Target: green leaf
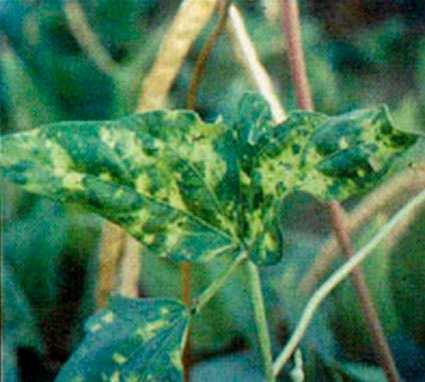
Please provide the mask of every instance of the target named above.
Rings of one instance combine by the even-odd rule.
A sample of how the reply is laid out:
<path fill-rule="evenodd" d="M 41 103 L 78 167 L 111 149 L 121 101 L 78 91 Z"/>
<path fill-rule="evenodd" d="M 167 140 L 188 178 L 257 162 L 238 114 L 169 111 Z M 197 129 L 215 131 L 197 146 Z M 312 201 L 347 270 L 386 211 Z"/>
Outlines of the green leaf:
<path fill-rule="evenodd" d="M 112 382 L 121 381 L 137 382 L 148 381 L 168 381 L 173 382 L 182 380 L 182 350 L 187 331 L 189 320 L 189 314 L 185 306 L 175 300 L 161 299 L 146 299 L 138 300 L 114 296 L 108 307 L 91 317 L 86 324 L 87 333 L 83 342 L 61 370 L 56 380 L 58 382 L 108 381 Z"/>
<path fill-rule="evenodd" d="M 12 270 L 8 264 L 2 262 L 2 275 L 1 279 L 2 297 L 2 356 L 1 360 L 2 368 L 2 381 L 9 382 L 19 382 L 17 364 L 17 352 L 20 347 L 32 348 L 40 352 L 42 351 L 42 339 L 38 329 L 38 324 L 31 306 L 15 277 Z"/>
<path fill-rule="evenodd" d="M 261 149 L 257 167 L 254 171 L 254 178 L 265 196 L 285 195 L 288 190 L 301 190 L 309 193 L 323 201 L 335 199 L 341 201 L 374 185 L 387 170 L 392 161 L 415 141 L 414 136 L 396 130 L 393 126 L 386 105 L 375 108 L 360 110 L 334 117 L 328 117 L 322 114 L 307 112 L 293 112 L 287 121 L 274 129 L 267 142 Z"/>
<path fill-rule="evenodd" d="M 37 314 L 40 320 L 44 320 L 58 299 L 58 287 L 62 282 L 60 269 L 61 255 L 66 247 L 66 240 L 71 230 L 69 226 L 70 222 L 63 205 L 57 204 L 45 199 L 37 201 L 31 209 L 25 208 L 28 212 L 25 216 L 6 225 L 4 232 L 4 257 L 13 269 L 15 278 L 20 285 L 29 301 L 35 306 L 43 306 L 45 309 L 38 310 Z"/>
<path fill-rule="evenodd" d="M 275 263 L 279 258 L 276 254 L 276 248 L 279 248 L 281 239 L 276 227 L 279 213 L 280 200 L 291 192 L 298 190 L 309 193 L 323 201 L 336 200 L 340 201 L 370 188 L 379 181 L 386 172 L 394 159 L 415 141 L 414 136 L 393 129 L 386 106 L 362 110 L 335 117 L 329 117 L 320 113 L 306 112 L 293 112 L 285 122 L 270 129 L 268 133 L 264 133 L 256 146 L 257 154 L 250 173 L 244 178 L 249 179 L 250 199 L 246 220 L 251 223 L 246 234 L 255 249 L 252 253 L 254 261 L 261 264 Z"/>
<path fill-rule="evenodd" d="M 383 382 L 387 381 L 384 373 L 381 368 L 360 363 L 346 362 L 342 362 L 340 366 L 343 372 L 357 382 L 366 382 L 370 381 L 379 382 Z"/>
<path fill-rule="evenodd" d="M 241 193 L 245 196 L 241 199 L 240 216 L 241 231 L 244 237 L 249 237 L 248 245 L 250 256 L 256 263 L 262 265 L 273 264 L 279 261 L 281 257 L 281 250 L 282 238 L 277 222 L 277 213 L 281 198 L 270 198 L 266 200 L 260 197 L 256 187 L 253 187 L 254 167 L 258 160 L 258 149 L 267 142 L 274 126 L 270 109 L 268 104 L 263 97 L 255 93 L 247 93 L 241 100 L 239 106 L 239 118 L 235 125 L 238 145 L 238 153 L 241 175 Z M 263 214 L 264 210 L 269 212 Z"/>
<path fill-rule="evenodd" d="M 10 346 L 14 349 L 20 347 L 32 347 L 39 351 L 42 351 L 42 342 L 33 310 L 29 302 L 23 292 L 20 285 L 16 281 L 12 270 L 7 264 L 3 264 L 2 271 L 2 278 L 1 282 L 4 299 L 2 307 L 4 316 L 3 317 L 2 328 L 4 332 L 4 336 Z"/>
<path fill-rule="evenodd" d="M 395 157 L 415 141 L 413 136 L 394 130 L 385 107 L 363 110 L 335 117 L 309 112 L 293 112 L 285 123 L 274 126 L 267 103 L 259 95 L 249 94 L 242 99 L 236 128 L 232 130 L 220 122 L 204 123 L 194 113 L 185 111 L 156 111 L 135 115 L 113 122 L 78 122 L 47 125 L 36 130 L 3 138 L 2 171 L 8 179 L 30 191 L 62 201 L 80 203 L 120 225 L 154 253 L 177 260 L 206 261 L 220 253 L 237 251 L 243 242 L 256 264 L 274 264 L 281 258 L 282 240 L 278 219 L 281 199 L 294 190 L 306 191 L 321 200 L 344 199 L 374 185 L 386 171 Z"/>
<path fill-rule="evenodd" d="M 6 108 L 14 128 L 21 130 L 29 129 L 36 125 L 49 122 L 60 119 L 58 115 L 58 110 L 52 97 L 32 78 L 28 69 L 11 48 L 5 42 L 2 46 L 3 53 L 0 57 L 0 71 L 4 85 L 4 89 L 6 93 Z"/>
<path fill-rule="evenodd" d="M 24 133 L 6 136 L 2 141 L 3 154 L 1 166 L 6 177 L 29 191 L 50 197 L 60 201 L 80 203 L 122 226 L 153 252 L 179 260 L 203 261 L 223 252 L 235 249 L 238 245 L 236 234 L 235 216 L 238 197 L 238 170 L 236 156 L 232 148 L 232 139 L 226 126 L 220 123 L 210 124 L 203 123 L 194 113 L 182 111 L 157 111 L 136 115 L 113 122 L 75 122 L 52 124 Z"/>

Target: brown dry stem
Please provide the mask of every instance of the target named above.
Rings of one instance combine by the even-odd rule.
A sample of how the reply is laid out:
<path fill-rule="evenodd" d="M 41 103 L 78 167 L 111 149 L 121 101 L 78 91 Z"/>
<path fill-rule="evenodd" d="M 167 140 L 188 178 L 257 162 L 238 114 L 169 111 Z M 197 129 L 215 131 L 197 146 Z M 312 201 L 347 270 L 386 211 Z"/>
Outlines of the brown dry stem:
<path fill-rule="evenodd" d="M 313 110 L 314 108 L 307 75 L 301 36 L 301 27 L 298 4 L 297 0 L 282 0 L 283 24 L 283 29 L 287 39 L 288 51 L 289 59 L 293 81 L 297 97 L 298 106 L 302 109 L 309 110 Z M 383 331 L 381 323 L 377 314 L 362 271 L 360 267 L 354 268 L 352 280 L 360 302 L 363 314 L 372 337 L 374 349 L 378 359 L 389 381 L 396 382 L 400 380 L 392 355 Z M 332 227 L 339 245 L 348 259 L 354 255 L 354 249 L 344 222 L 344 211 L 341 205 L 337 201 L 333 201 L 330 205 Z"/>
<path fill-rule="evenodd" d="M 347 230 L 351 233 L 355 233 L 359 228 L 368 222 L 370 218 L 374 216 L 380 211 L 387 207 L 390 203 L 397 206 L 407 198 L 425 187 L 425 164 L 409 169 L 402 173 L 394 176 L 385 182 L 379 187 L 364 198 L 354 210 L 348 214 L 346 221 Z M 303 293 L 309 294 L 320 280 L 330 269 L 333 263 L 340 255 L 338 242 L 333 235 L 324 245 L 320 253 L 317 257 L 307 273 L 302 279 L 299 285 L 299 290 Z M 393 236 L 392 242 L 400 235 Z M 400 230 L 401 234 L 405 230 Z"/>

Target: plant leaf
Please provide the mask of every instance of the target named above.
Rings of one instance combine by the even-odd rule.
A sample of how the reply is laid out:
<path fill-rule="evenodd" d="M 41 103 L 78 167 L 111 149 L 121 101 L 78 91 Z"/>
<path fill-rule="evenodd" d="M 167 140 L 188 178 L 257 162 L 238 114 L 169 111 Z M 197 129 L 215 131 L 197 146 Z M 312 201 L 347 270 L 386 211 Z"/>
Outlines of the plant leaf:
<path fill-rule="evenodd" d="M 40 352 L 42 351 L 42 340 L 38 328 L 38 324 L 33 310 L 29 302 L 20 285 L 16 281 L 13 271 L 8 264 L 2 264 L 2 278 L 1 283 L 4 299 L 2 306 L 3 315 L 2 327 L 5 339 L 14 351 L 17 347 L 31 347 Z"/>
<path fill-rule="evenodd" d="M 343 362 L 339 365 L 344 373 L 354 379 L 354 381 L 359 382 L 375 381 L 376 382 L 384 382 L 387 380 L 381 368 L 360 363 L 348 362 Z"/>
<path fill-rule="evenodd" d="M 259 250 L 253 252 L 253 260 L 260 264 L 275 263 L 278 259 L 275 248 L 279 248 L 281 239 L 276 232 L 277 218 L 279 211 L 279 201 L 291 192 L 299 190 L 309 193 L 321 201 L 342 200 L 370 188 L 382 178 L 395 158 L 415 141 L 414 136 L 393 129 L 386 106 L 362 110 L 335 117 L 329 117 L 320 113 L 304 112 L 295 112 L 290 115 L 287 121 L 270 129 L 270 133 L 264 135 L 257 145 L 257 155 L 248 178 L 250 180 L 251 202 L 246 218 L 251 224 L 251 231 L 246 234 L 254 245 L 260 237 L 264 238 Z"/>
<path fill-rule="evenodd" d="M 369 188 L 377 183 L 397 155 L 401 153 L 415 141 L 414 136 L 397 130 L 393 127 L 386 106 L 381 106 L 376 108 L 360 110 L 334 117 L 328 117 L 322 114 L 307 112 L 294 112 L 285 123 L 276 127 L 268 142 L 262 148 L 254 178 L 259 180 L 259 185 L 265 195 L 284 195 L 286 190 L 298 189 L 309 193 L 323 201 L 335 199 L 340 201 Z M 284 177 L 277 175 L 284 173 Z"/>
<path fill-rule="evenodd" d="M 146 299 L 138 300 L 114 296 L 108 307 L 91 317 L 86 324 L 87 333 L 80 347 L 76 350 L 60 372 L 56 380 L 57 382 L 84 381 L 131 381 L 135 382 L 150 381 L 182 381 L 182 366 L 181 359 L 183 346 L 189 322 L 189 314 L 185 306 L 175 300 L 159 299 Z"/>
<path fill-rule="evenodd" d="M 235 219 L 238 194 L 238 168 L 230 134 L 225 126 L 219 123 L 209 124 L 203 123 L 194 113 L 181 111 L 156 111 L 131 116 L 114 122 L 72 122 L 47 125 L 31 131 L 4 137 L 2 144 L 3 151 L 2 166 L 6 178 L 19 184 L 27 190 L 65 202 L 73 202 L 85 205 L 107 218 L 119 224 L 155 253 L 181 260 L 203 261 L 237 246 Z"/>
<path fill-rule="evenodd" d="M 194 113 L 185 111 L 156 111 L 135 115 L 113 122 L 80 122 L 52 124 L 33 131 L 5 137 L 3 141 L 3 171 L 7 178 L 31 191 L 63 201 L 83 204 L 123 227 L 149 249 L 158 254 L 177 260 L 205 261 L 220 253 L 236 251 L 243 242 L 254 261 L 260 265 L 274 264 L 281 258 L 282 238 L 278 223 L 280 201 L 289 193 L 296 190 L 308 192 L 323 201 L 334 199 L 341 200 L 373 186 L 387 170 L 394 158 L 415 141 L 414 136 L 394 130 L 385 106 L 353 112 L 336 117 L 310 112 L 294 112 L 284 124 L 274 125 L 266 102 L 259 95 L 249 94 L 241 100 L 239 118 L 233 131 L 220 122 L 208 124 L 201 121 Z"/>

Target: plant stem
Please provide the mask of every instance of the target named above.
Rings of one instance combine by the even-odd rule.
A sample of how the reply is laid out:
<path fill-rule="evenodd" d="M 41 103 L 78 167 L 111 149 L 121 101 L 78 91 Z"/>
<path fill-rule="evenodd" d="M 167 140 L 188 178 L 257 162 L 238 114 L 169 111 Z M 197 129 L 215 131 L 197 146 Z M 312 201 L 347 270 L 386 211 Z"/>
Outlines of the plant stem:
<path fill-rule="evenodd" d="M 198 57 L 188 90 L 186 105 L 188 109 L 194 109 L 196 105 L 198 90 L 204 71 L 207 60 L 219 37 L 225 25 L 227 14 L 227 10 L 232 0 L 226 0 L 226 4 L 225 9 L 221 16 L 218 24 L 209 37 L 202 49 Z M 191 303 L 191 277 L 192 265 L 188 262 L 183 262 L 180 267 L 182 278 L 182 299 L 184 304 L 190 307 Z M 183 365 L 184 373 L 183 377 L 185 382 L 190 381 L 190 365 L 191 361 L 190 340 L 190 326 L 183 352 Z"/>
<path fill-rule="evenodd" d="M 287 46 L 292 79 L 297 97 L 297 103 L 300 108 L 306 110 L 313 110 L 314 108 L 309 84 L 306 72 L 306 67 L 302 45 L 301 36 L 301 30 L 298 3 L 296 0 L 282 0 L 282 8 L 283 14 L 282 16 L 283 28 L 287 41 Z"/>
<path fill-rule="evenodd" d="M 107 304 L 111 292 L 116 287 L 117 281 L 117 271 L 121 256 L 124 243 L 124 238 L 125 232 L 121 229 L 112 223 L 107 221 L 103 224 L 101 238 L 98 253 L 98 271 L 95 292 L 95 302 L 97 308 L 104 308 Z"/>
<path fill-rule="evenodd" d="M 376 310 L 372 301 L 364 275 L 360 266 L 352 271 L 351 275 L 355 289 L 356 289 L 360 304 L 367 323 L 373 340 L 372 344 L 374 347 L 375 353 L 389 381 L 394 382 L 399 381 L 400 377 L 397 370 L 388 344 Z M 348 259 L 354 256 L 354 249 L 347 232 L 344 221 L 343 211 L 336 202 L 330 202 L 330 208 L 332 225 L 339 243 L 345 254 Z"/>
<path fill-rule="evenodd" d="M 283 20 L 283 28 L 287 38 L 289 59 L 293 81 L 296 91 L 298 104 L 300 108 L 307 110 L 313 110 L 314 108 L 308 80 L 301 38 L 301 27 L 298 4 L 297 0 L 282 0 Z M 356 276 L 353 277 L 353 282 L 361 304 L 363 314 L 372 336 L 374 349 L 378 359 L 389 380 L 395 382 L 400 380 L 395 365 L 391 352 L 383 332 L 382 327 L 367 288 L 367 286 L 361 269 L 357 269 Z M 342 219 L 332 219 L 332 223 L 333 229 L 340 245 L 347 257 L 352 256 L 354 251 L 347 231 L 342 223 Z M 336 201 L 331 203 L 333 216 L 337 213 L 341 217 L 344 212 L 340 204 Z"/>
<path fill-rule="evenodd" d="M 346 221 L 346 225 L 348 232 L 353 232 L 363 225 L 373 216 L 378 212 L 386 207 L 391 203 L 394 204 L 394 200 L 404 199 L 406 196 L 406 192 L 411 196 L 425 187 L 425 166 L 420 164 L 406 170 L 402 173 L 392 177 L 363 199 L 348 215 Z M 319 280 L 324 275 L 338 255 L 339 244 L 335 236 L 332 236 L 322 248 L 319 254 L 305 276 L 301 281 L 298 289 L 304 293 L 310 293 Z"/>
<path fill-rule="evenodd" d="M 208 38 L 201 51 L 197 59 L 190 83 L 187 96 L 187 109 L 195 109 L 196 105 L 198 90 L 205 68 L 207 62 L 210 55 L 225 27 L 229 8 L 233 0 L 225 0 L 223 6 L 221 13 L 220 18 L 216 26 Z"/>
<path fill-rule="evenodd" d="M 189 262 L 182 262 L 180 266 L 181 280 L 181 289 L 182 300 L 184 304 L 189 308 L 191 304 L 191 279 L 192 267 Z M 183 353 L 183 378 L 184 382 L 188 382 L 190 379 L 191 349 L 190 348 L 190 339 L 191 335 L 190 326 L 189 326 L 184 346 Z"/>
<path fill-rule="evenodd" d="M 118 289 L 119 293 L 125 296 L 135 298 L 139 297 L 139 288 L 140 276 L 142 265 L 142 255 L 140 243 L 127 233 L 123 232 L 123 242 L 120 276 L 120 284 Z"/>
<path fill-rule="evenodd" d="M 103 46 L 97 36 L 90 27 L 85 14 L 81 6 L 77 0 L 66 0 L 64 7 L 65 16 L 67 20 L 70 29 L 73 35 L 82 49 L 86 54 L 96 65 L 101 71 L 108 75 L 114 75 L 119 68 L 119 66 L 112 58 L 107 50 Z"/>
<path fill-rule="evenodd" d="M 422 204 L 425 202 L 425 189 L 408 202 L 402 209 L 398 211 L 388 223 L 384 225 L 380 231 L 362 248 L 352 257 L 329 277 L 317 290 L 310 298 L 294 331 L 290 339 L 282 351 L 277 358 L 273 365 L 273 374 L 277 376 L 298 346 L 304 335 L 318 308 L 322 302 L 362 261 L 387 237 L 391 234 L 396 227 Z"/>
<path fill-rule="evenodd" d="M 271 349 L 271 343 L 267 323 L 264 301 L 258 268 L 250 259 L 247 263 L 247 268 L 250 288 L 251 302 L 253 307 L 254 315 L 262 358 L 264 374 L 267 382 L 271 382 L 275 381 L 273 374 L 273 367 Z"/>
<path fill-rule="evenodd" d="M 285 111 L 280 102 L 273 85 L 272 79 L 261 62 L 256 51 L 253 43 L 246 29 L 243 18 L 237 6 L 232 4 L 229 9 L 227 28 L 232 46 L 236 57 L 242 66 L 246 71 L 251 81 L 268 102 L 275 122 L 279 123 L 285 120 L 287 116 Z"/>
<path fill-rule="evenodd" d="M 166 102 L 167 95 L 178 73 L 191 46 L 201 31 L 210 19 L 215 9 L 218 0 L 184 0 L 181 4 L 178 11 L 166 33 L 160 46 L 158 54 L 150 71 L 144 79 L 138 108 L 140 110 L 150 110 L 164 107 Z"/>
<path fill-rule="evenodd" d="M 227 268 L 225 272 L 217 278 L 210 284 L 206 290 L 204 290 L 200 296 L 196 298 L 192 306 L 192 310 L 193 314 L 199 313 L 203 308 L 222 288 L 226 282 L 239 266 L 239 265 L 247 259 L 247 255 L 246 252 L 241 252 L 233 262 Z"/>

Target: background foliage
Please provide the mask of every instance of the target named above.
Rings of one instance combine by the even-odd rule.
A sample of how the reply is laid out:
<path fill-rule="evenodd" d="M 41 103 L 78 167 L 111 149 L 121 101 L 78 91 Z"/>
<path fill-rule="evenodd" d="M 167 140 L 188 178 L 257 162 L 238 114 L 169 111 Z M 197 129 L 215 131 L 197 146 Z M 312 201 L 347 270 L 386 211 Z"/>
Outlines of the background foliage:
<path fill-rule="evenodd" d="M 145 0 L 81 0 L 90 24 L 114 59 L 123 65 L 118 81 L 101 72 L 81 50 L 66 22 L 61 1 L 49 0 L 42 1 L 0 0 L 0 120 L 2 132 L 25 130 L 44 123 L 62 120 L 92 120 L 117 118 L 134 110 L 141 81 L 153 60 L 164 29 L 175 13 L 179 1 Z M 3 251 L 4 345 L 3 360 L 6 381 L 51 381 L 83 336 L 82 320 L 93 313 L 92 289 L 96 272 L 96 253 L 102 220 L 76 207 L 64 206 L 26 193 L 5 182 L 3 188 L 2 239 Z M 308 69 L 317 110 L 331 114 L 387 102 L 398 127 L 406 130 L 425 131 L 425 7 L 422 1 L 407 0 L 392 2 L 338 2 L 302 1 L 304 38 Z M 425 380 L 425 244 L 423 238 L 425 216 L 422 212 L 396 243 L 384 243 L 365 265 L 368 280 L 399 368 L 407 381 Z M 194 380 L 205 381 L 213 374 L 217 380 L 256 378 L 254 329 L 251 321 L 244 274 L 240 272 L 197 319 L 193 330 Z M 308 380 L 378 381 L 382 377 L 376 368 L 365 328 L 350 283 L 346 282 L 324 306 L 304 342 L 303 355 Z M 285 202 L 283 233 L 287 239 L 282 262 L 276 267 L 263 270 L 275 350 L 279 349 L 289 327 L 296 322 L 303 302 L 294 292 L 329 232 L 323 207 L 306 195 L 296 193 Z M 211 56 L 201 87 L 198 112 L 209 121 L 221 114 L 230 119 L 235 118 L 236 102 L 251 87 L 242 69 L 236 64 L 227 38 L 223 37 Z M 251 34 L 262 59 L 275 81 L 283 104 L 291 110 L 295 105 L 279 22 L 273 13 L 272 1 L 239 0 Z M 178 295 L 180 278 L 175 265 L 147 254 L 144 258 L 140 287 L 141 294 L 150 297 L 174 297 Z M 210 25 L 194 46 L 171 92 L 170 107 L 184 107 L 184 101 L 196 57 L 209 30 Z M 194 293 L 200 292 L 223 269 L 225 260 L 220 258 L 206 266 L 195 266 Z M 373 218 L 356 237 L 356 247 L 366 242 L 389 216 L 383 213 Z"/>

